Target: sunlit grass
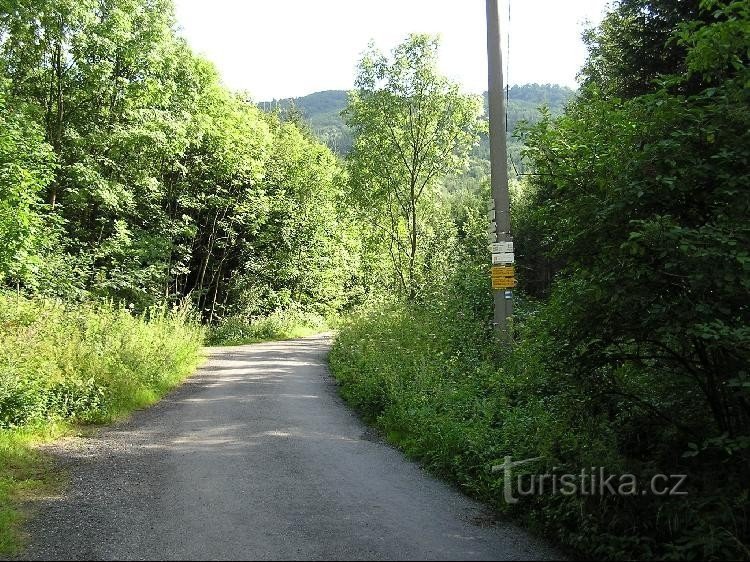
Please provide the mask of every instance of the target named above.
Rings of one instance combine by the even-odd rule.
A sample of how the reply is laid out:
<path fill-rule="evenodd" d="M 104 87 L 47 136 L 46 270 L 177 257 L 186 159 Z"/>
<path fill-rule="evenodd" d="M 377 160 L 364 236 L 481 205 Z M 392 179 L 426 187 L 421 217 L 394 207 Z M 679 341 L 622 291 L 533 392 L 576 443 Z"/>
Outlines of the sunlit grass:
<path fill-rule="evenodd" d="M 154 309 L 136 317 L 123 308 L 99 304 L 68 306 L 58 302 L 0 295 L 0 554 L 11 554 L 19 549 L 19 527 L 22 517 L 18 507 L 20 501 L 53 491 L 60 481 L 48 456 L 37 450 L 36 446 L 79 430 L 81 424 L 108 423 L 154 403 L 193 372 L 200 359 L 199 353 L 205 333 L 186 306 L 172 310 Z"/>
<path fill-rule="evenodd" d="M 318 315 L 292 310 L 281 310 L 267 316 L 248 320 L 240 317 L 230 317 L 211 330 L 208 341 L 210 345 L 223 346 L 243 345 L 268 341 L 285 340 L 309 336 L 324 332 L 329 329 L 330 322 Z"/>
<path fill-rule="evenodd" d="M 23 514 L 18 508 L 18 502 L 54 492 L 60 489 L 64 481 L 63 475 L 59 471 L 55 471 L 50 458 L 36 449 L 37 445 L 71 434 L 75 431 L 70 424 L 61 422 L 49 422 L 23 428 L 0 430 L 0 554 L 15 554 L 19 548 L 20 525 L 23 520 Z"/>

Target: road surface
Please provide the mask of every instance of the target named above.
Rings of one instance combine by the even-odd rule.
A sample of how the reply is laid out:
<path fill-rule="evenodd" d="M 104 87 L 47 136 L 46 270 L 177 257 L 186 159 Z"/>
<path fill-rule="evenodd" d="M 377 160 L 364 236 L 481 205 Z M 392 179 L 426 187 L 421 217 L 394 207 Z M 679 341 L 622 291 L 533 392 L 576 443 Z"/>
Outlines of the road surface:
<path fill-rule="evenodd" d="M 30 559 L 301 559 L 305 560 L 410 559 L 555 559 L 556 552 L 514 525 L 498 522 L 478 504 L 430 476 L 379 439 L 344 405 L 326 368 L 325 356 L 331 342 L 325 335 L 293 341 L 209 349 L 209 361 L 189 381 L 151 409 L 136 413 L 131 420 L 100 431 L 92 436 L 65 440 L 49 448 L 71 477 L 64 495 L 37 501 L 27 528 L 31 541 L 23 556 Z"/>

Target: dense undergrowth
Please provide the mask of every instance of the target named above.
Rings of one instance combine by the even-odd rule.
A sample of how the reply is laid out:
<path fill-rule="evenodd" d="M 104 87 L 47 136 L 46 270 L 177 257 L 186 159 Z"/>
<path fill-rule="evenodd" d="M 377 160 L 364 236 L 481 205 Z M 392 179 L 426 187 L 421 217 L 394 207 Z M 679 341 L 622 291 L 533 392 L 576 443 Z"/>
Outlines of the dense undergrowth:
<path fill-rule="evenodd" d="M 341 327 L 329 361 L 346 400 L 406 453 L 437 474 L 459 484 L 467 492 L 582 555 L 603 559 L 642 559 L 747 558 L 747 488 L 743 485 L 741 453 L 733 456 L 719 447 L 688 445 L 677 432 L 648 411 L 621 397 L 605 405 L 597 402 L 603 397 L 586 394 L 571 376 L 564 376 L 552 363 L 554 342 L 547 327 L 555 310 L 518 299 L 514 342 L 499 340 L 490 328 L 484 275 L 479 271 L 464 271 L 466 278 L 442 298 L 429 299 L 430 304 L 395 304 L 377 306 L 351 318 Z M 604 467 L 607 475 L 632 474 L 645 486 L 655 474 L 687 474 L 684 496 L 624 495 L 548 493 L 521 497 L 516 505 L 505 502 L 503 473 L 492 472 L 508 455 L 517 460 L 541 457 L 539 461 L 517 468 L 511 481 L 515 489 L 517 475 L 579 473 L 585 468 Z"/>
<path fill-rule="evenodd" d="M 27 493 L 48 488 L 53 478 L 48 470 L 45 457 L 33 448 L 33 444 L 63 435 L 77 424 L 105 423 L 153 403 L 192 372 L 198 363 L 204 332 L 187 307 L 170 310 L 155 308 L 137 317 L 126 309 L 104 304 L 65 305 L 60 302 L 38 298 L 28 299 L 14 295 L 0 295 L 0 552 L 11 552 L 17 545 L 16 527 L 20 516 L 14 504 Z"/>

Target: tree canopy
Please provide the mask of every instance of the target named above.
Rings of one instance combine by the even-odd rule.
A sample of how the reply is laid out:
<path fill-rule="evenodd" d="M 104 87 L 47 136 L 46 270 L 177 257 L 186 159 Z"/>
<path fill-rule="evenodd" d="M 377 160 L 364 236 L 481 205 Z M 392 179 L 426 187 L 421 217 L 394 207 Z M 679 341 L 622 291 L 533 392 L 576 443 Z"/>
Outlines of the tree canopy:
<path fill-rule="evenodd" d="M 209 321 L 234 313 L 260 314 L 301 302 L 324 311 L 344 304 L 343 288 L 352 272 L 348 250 L 351 229 L 345 210 L 336 204 L 342 194 L 341 167 L 330 151 L 292 122 L 265 113 L 223 87 L 211 63 L 194 55 L 176 32 L 171 0 L 115 0 L 74 2 L 22 0 L 0 14 L 0 71 L 2 75 L 3 194 L 0 209 L 14 208 L 0 217 L 5 283 L 50 294 L 106 297 L 132 303 L 140 309 L 156 301 L 181 299 L 189 294 Z"/>
<path fill-rule="evenodd" d="M 439 248 L 424 249 L 421 245 L 423 232 L 430 219 L 424 200 L 429 199 L 439 179 L 462 170 L 482 128 L 480 100 L 475 97 L 461 94 L 459 87 L 440 75 L 437 70 L 438 39 L 424 35 L 413 35 L 394 49 L 391 60 L 372 47 L 360 61 L 355 89 L 346 112 L 347 123 L 354 131 L 354 146 L 348 160 L 352 180 L 351 197 L 364 216 L 371 216 L 370 223 L 387 244 L 399 290 L 413 299 L 425 275 L 429 258 L 426 252 L 440 252 Z"/>

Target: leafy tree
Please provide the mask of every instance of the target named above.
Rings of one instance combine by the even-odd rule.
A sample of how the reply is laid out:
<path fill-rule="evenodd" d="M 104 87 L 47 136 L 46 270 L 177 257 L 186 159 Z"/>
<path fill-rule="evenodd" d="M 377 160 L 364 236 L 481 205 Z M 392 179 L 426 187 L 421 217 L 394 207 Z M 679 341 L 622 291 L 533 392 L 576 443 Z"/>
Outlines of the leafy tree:
<path fill-rule="evenodd" d="M 31 225 L 32 208 L 44 214 L 44 236 L 38 236 L 47 263 L 55 263 L 67 281 L 59 283 L 38 267 L 36 280 L 27 277 L 21 282 L 27 290 L 78 298 L 81 284 L 91 296 L 127 301 L 141 311 L 154 302 L 192 297 L 207 320 L 214 321 L 234 312 L 272 311 L 277 307 L 324 302 L 334 309 L 347 301 L 341 288 L 348 278 L 339 268 L 350 259 L 346 243 L 339 247 L 333 241 L 348 240 L 346 219 L 334 207 L 340 192 L 340 167 L 329 151 L 311 138 L 298 116 L 282 124 L 283 115 L 266 115 L 243 97 L 226 91 L 212 65 L 194 54 L 175 32 L 172 0 L 21 0 L 0 11 L 0 74 L 8 80 L 7 107 L 24 107 L 24 117 L 6 119 L 15 157 L 24 159 L 25 149 L 47 140 L 57 166 L 30 169 L 40 180 L 23 186 L 24 199 L 7 199 L 10 210 Z M 294 270 L 288 275 L 263 275 L 272 281 L 270 289 L 247 271 L 262 263 L 264 267 Z M 28 263 L 14 248 L 7 259 Z M 20 229 L 6 237 L 22 238 Z"/>
<path fill-rule="evenodd" d="M 685 72 L 685 45 L 673 39 L 681 24 L 688 21 L 697 22 L 708 14 L 700 9 L 701 0 L 617 0 L 612 9 L 603 20 L 598 29 L 590 29 L 584 35 L 584 40 L 588 47 L 589 56 L 581 72 L 584 87 L 595 85 L 604 95 L 628 98 L 658 90 L 658 80 L 665 75 Z M 682 89 L 694 87 L 689 80 L 681 84 Z"/>
<path fill-rule="evenodd" d="M 24 113 L 8 106 L 4 87 L 0 87 L 0 282 L 23 279 L 35 260 L 35 248 L 39 241 L 41 225 L 39 195 L 52 179 L 52 165 L 54 161 L 50 147 L 44 143 L 41 130 L 28 120 Z"/>
<path fill-rule="evenodd" d="M 547 118 L 526 135 L 527 153 L 535 173 L 529 192 L 534 210 L 519 237 L 546 254 L 560 271 L 538 323 L 539 340 L 549 342 L 544 353 L 545 363 L 574 407 L 604 419 L 615 432 L 618 449 L 629 462 L 668 472 L 677 466 L 691 473 L 690 502 L 681 509 L 690 514 L 675 528 L 653 530 L 663 552 L 700 557 L 733 556 L 735 545 L 747 542 L 748 528 L 743 482 L 749 477 L 750 398 L 747 369 L 750 359 L 750 229 L 747 218 L 750 213 L 750 119 L 748 54 L 750 15 L 746 1 L 702 1 L 698 17 L 675 22 L 666 49 L 682 49 L 683 57 L 670 74 L 660 74 L 647 93 L 635 94 L 617 79 L 619 68 L 612 67 L 613 77 L 596 78 L 560 119 Z M 603 26 L 601 43 L 618 42 L 631 31 Z"/>
<path fill-rule="evenodd" d="M 747 39 L 724 43 L 728 26 L 747 25 L 747 7 L 738 1 L 726 5 L 706 1 L 704 8 L 717 8 L 713 25 L 683 21 L 674 40 L 687 47 L 685 73 L 663 78 L 668 88 L 624 102 L 598 97 L 593 89 L 558 121 L 545 121 L 529 135 L 529 155 L 536 170 L 536 203 L 551 237 L 550 253 L 564 262 L 570 288 L 556 295 L 564 304 L 564 348 L 575 360 L 576 370 L 596 375 L 598 390 L 619 387 L 618 365 L 633 363 L 648 372 L 673 373 L 674 393 L 684 384 L 696 386 L 719 431 L 735 435 L 749 431 L 750 403 L 742 388 L 743 366 L 750 359 L 749 310 L 746 301 L 750 239 L 746 218 L 750 205 L 747 190 L 740 188 L 749 180 L 747 66 Z M 674 94 L 671 89 L 680 84 L 705 82 L 718 76 L 724 80 L 693 95 Z M 732 54 L 705 49 L 706 45 L 724 44 Z M 744 15 L 744 24 L 738 23 L 737 14 Z"/>
<path fill-rule="evenodd" d="M 398 289 L 405 295 L 413 299 L 421 282 L 430 252 L 419 245 L 426 231 L 426 205 L 439 179 L 460 170 L 466 166 L 468 154 L 481 132 L 481 104 L 477 98 L 461 94 L 458 87 L 439 74 L 436 67 L 438 40 L 426 35 L 411 35 L 405 42 L 394 49 L 391 60 L 372 46 L 360 61 L 356 85 L 346 112 L 347 122 L 354 130 L 354 146 L 349 158 L 353 200 L 359 205 L 378 236 L 382 236 L 390 254 Z"/>

